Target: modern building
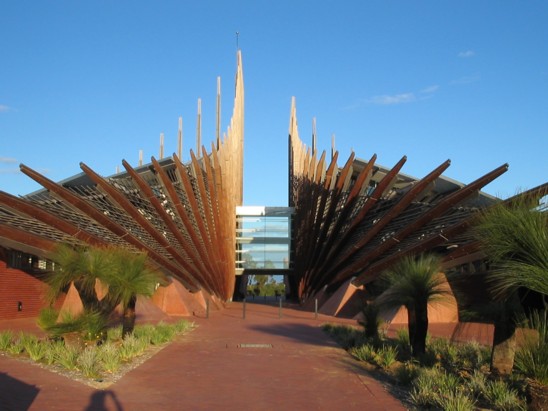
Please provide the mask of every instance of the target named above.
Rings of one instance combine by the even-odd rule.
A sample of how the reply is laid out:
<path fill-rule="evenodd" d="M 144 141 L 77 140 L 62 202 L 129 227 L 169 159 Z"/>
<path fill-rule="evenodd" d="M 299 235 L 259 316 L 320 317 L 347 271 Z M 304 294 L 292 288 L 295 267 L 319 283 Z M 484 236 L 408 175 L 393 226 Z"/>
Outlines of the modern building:
<path fill-rule="evenodd" d="M 295 99 L 291 107 L 289 135 L 288 208 L 243 207 L 244 88 L 241 52 L 238 52 L 234 103 L 230 124 L 221 138 L 220 116 L 217 114 L 217 138 L 209 148 L 202 146 L 199 126 L 196 151 L 190 151 L 190 161 L 183 164 L 181 152 L 171 157 L 152 158 L 150 163 L 133 167 L 124 160 L 124 171 L 105 178 L 81 162 L 82 173 L 56 183 L 25 165 L 19 166 L 22 172 L 40 184 L 43 189 L 19 198 L 0 191 L 0 318 L 34 317 L 44 305 L 42 275 L 51 269 L 50 254 L 59 243 L 84 246 L 118 246 L 146 252 L 152 265 L 164 275 L 169 285 L 158 290 L 152 301 L 168 313 L 188 314 L 208 300 L 219 305 L 244 295 L 247 275 L 264 273 L 285 275 L 290 297 L 305 303 L 314 299 L 325 301 L 342 290 L 355 289 L 373 280 L 394 261 L 402 256 L 432 250 L 442 255 L 446 267 L 471 266 L 482 258 L 480 247 L 467 231 L 477 211 L 499 200 L 480 191 L 484 186 L 505 172 L 509 166 L 505 164 L 466 185 L 443 176 L 450 164 L 449 159 L 420 180 L 401 173 L 406 157 L 390 168 L 377 164 L 375 156 L 368 160 L 360 159 L 353 153 L 339 166 L 339 153 L 332 149 L 330 155 L 318 152 L 313 134 L 311 147 L 307 147 L 298 135 Z M 217 110 L 220 114 L 220 91 L 218 87 Z"/>

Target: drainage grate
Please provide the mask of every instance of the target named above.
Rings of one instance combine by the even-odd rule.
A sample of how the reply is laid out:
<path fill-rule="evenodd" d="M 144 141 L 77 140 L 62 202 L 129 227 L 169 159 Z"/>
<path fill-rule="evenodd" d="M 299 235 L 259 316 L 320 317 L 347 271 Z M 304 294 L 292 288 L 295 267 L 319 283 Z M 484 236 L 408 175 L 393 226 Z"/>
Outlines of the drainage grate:
<path fill-rule="evenodd" d="M 271 344 L 253 343 L 248 343 L 246 344 L 238 344 L 237 348 L 273 348 L 273 345 Z"/>

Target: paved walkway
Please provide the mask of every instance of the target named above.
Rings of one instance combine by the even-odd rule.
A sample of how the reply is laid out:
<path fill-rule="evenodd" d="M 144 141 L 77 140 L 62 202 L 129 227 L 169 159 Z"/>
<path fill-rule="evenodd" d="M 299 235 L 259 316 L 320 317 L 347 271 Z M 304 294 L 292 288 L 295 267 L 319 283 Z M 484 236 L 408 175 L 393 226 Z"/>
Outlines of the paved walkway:
<path fill-rule="evenodd" d="M 116 383 L 104 390 L 97 390 L 31 364 L 0 355 L 0 410 L 84 410 L 88 411 L 179 410 L 399 410 L 406 409 L 351 358 L 325 335 L 319 326 L 332 318 L 321 316 L 316 320 L 313 313 L 284 308 L 280 319 L 277 307 L 247 303 L 245 320 L 241 303 L 233 303 L 225 310 L 211 313 L 210 318 L 195 318 L 198 327 L 184 338 L 168 346 L 146 362 L 128 373 Z"/>

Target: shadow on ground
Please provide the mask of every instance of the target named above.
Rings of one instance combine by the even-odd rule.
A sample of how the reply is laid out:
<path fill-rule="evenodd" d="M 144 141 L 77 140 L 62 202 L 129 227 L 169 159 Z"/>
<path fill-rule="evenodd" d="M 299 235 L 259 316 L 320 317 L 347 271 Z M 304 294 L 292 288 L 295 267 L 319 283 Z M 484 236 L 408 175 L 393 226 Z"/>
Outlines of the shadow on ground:
<path fill-rule="evenodd" d="M 0 410 L 6 410 L 19 411 L 28 410 L 40 391 L 36 386 L 27 384 L 6 374 L 7 373 L 0 372 L 0 390 L 6 393 L 10 393 L 10 395 L 5 397 L 0 397 Z"/>

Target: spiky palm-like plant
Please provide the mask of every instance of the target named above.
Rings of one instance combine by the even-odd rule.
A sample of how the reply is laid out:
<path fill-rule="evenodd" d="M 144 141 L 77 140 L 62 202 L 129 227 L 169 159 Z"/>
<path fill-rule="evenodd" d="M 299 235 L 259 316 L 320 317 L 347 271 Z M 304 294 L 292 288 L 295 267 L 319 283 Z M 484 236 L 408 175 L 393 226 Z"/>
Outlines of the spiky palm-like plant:
<path fill-rule="evenodd" d="M 399 260 L 383 273 L 382 279 L 388 283 L 388 288 L 375 300 L 375 304 L 386 307 L 395 307 L 406 306 L 408 313 L 409 336 L 413 357 L 419 357 L 426 352 L 426 339 L 428 328 L 428 303 L 437 300 L 441 300 L 450 293 L 445 284 L 446 280 L 441 272 L 440 261 L 439 257 L 431 254 L 423 254 L 418 256 L 406 256 Z"/>
<path fill-rule="evenodd" d="M 120 303 L 123 309 L 123 325 L 122 336 L 124 337 L 132 333 L 134 328 L 136 315 L 135 310 L 137 295 L 151 296 L 154 292 L 159 281 L 157 273 L 150 269 L 146 263 L 147 259 L 147 255 L 143 253 L 133 253 L 124 249 L 115 249 L 112 254 L 115 269 L 109 273 L 108 277 L 103 280 L 109 285 L 108 294 L 109 298 Z"/>
<path fill-rule="evenodd" d="M 109 273 L 114 270 L 113 260 L 110 257 L 109 249 L 97 248 L 84 248 L 82 247 L 74 248 L 64 244 L 60 244 L 56 249 L 51 257 L 57 266 L 56 270 L 50 273 L 46 280 L 49 286 L 49 298 L 52 301 L 72 283 L 76 287 L 86 311 L 96 311 L 107 313 L 111 311 L 115 306 L 107 299 L 99 300 L 95 291 L 96 279 L 102 280 L 108 277 Z"/>
<path fill-rule="evenodd" d="M 518 288 L 536 292 L 542 296 L 545 309 L 548 309 L 548 213 L 538 208 L 538 197 L 519 195 L 508 201 L 497 205 L 485 211 L 481 216 L 475 230 L 475 234 L 482 243 L 491 265 L 487 278 L 495 298 L 503 303 L 505 307 L 520 307 L 518 301 Z M 492 371 L 501 374 L 509 374 L 512 370 L 515 353 L 515 345 L 516 315 L 506 309 L 496 321 L 491 364 Z"/>
<path fill-rule="evenodd" d="M 79 293 L 86 311 L 100 312 L 105 316 L 109 315 L 117 305 L 121 304 L 124 312 L 123 329 L 123 336 L 130 334 L 134 328 L 136 299 L 138 295 L 152 296 L 159 281 L 158 275 L 147 266 L 147 254 L 131 252 L 125 249 L 114 247 L 102 248 L 98 247 L 82 248 L 72 248 L 63 244 L 54 252 L 52 259 L 61 267 L 50 274 L 48 281 L 51 297 L 56 297 L 73 282 Z M 97 279 L 107 288 L 106 295 L 100 301 L 95 290 Z"/>

